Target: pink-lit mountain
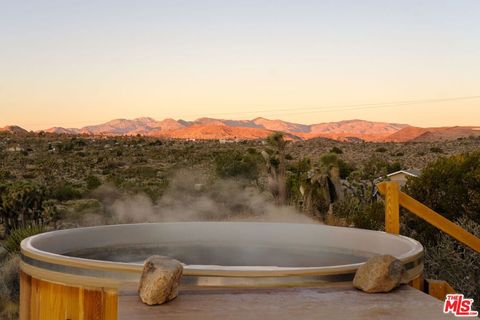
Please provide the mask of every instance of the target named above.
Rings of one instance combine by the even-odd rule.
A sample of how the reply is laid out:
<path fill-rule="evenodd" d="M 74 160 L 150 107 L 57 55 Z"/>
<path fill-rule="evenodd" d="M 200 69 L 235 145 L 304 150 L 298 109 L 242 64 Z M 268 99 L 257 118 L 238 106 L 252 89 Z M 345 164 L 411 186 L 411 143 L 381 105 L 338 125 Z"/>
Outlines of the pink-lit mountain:
<path fill-rule="evenodd" d="M 116 119 L 102 124 L 86 126 L 81 128 L 72 128 L 54 127 L 43 131 L 60 134 L 114 135 L 139 135 L 181 139 L 234 139 L 238 140 L 259 139 L 265 138 L 273 132 L 278 131 L 286 133 L 288 138 L 294 140 L 305 140 L 320 137 L 341 140 L 361 139 L 367 141 L 391 141 L 396 142 L 450 140 L 461 137 L 480 136 L 480 128 L 474 127 L 459 127 L 421 128 L 404 124 L 355 120 L 321 123 L 309 125 L 289 122 L 281 120 L 272 120 L 264 118 L 256 118 L 252 120 L 237 120 L 202 118 L 193 121 L 177 120 L 168 118 L 160 121 L 147 117 L 143 117 L 130 120 L 126 119 Z M 27 133 L 27 131 L 17 126 L 8 126 L 0 130 L 15 133 Z"/>

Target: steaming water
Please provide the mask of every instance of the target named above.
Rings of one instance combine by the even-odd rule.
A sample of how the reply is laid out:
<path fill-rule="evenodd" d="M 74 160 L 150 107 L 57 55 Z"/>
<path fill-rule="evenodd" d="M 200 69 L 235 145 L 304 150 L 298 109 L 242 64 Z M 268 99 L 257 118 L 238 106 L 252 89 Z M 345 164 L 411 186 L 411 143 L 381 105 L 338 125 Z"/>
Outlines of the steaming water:
<path fill-rule="evenodd" d="M 243 247 L 239 246 L 211 245 L 191 244 L 171 245 L 143 245 L 117 246 L 90 248 L 67 253 L 65 255 L 82 258 L 106 261 L 133 263 L 142 263 L 148 257 L 152 255 L 162 255 L 174 258 L 188 265 L 210 265 L 233 266 L 266 266 L 289 267 L 317 267 L 348 264 L 364 262 L 368 259 L 368 254 L 361 255 L 336 248 L 277 248 L 257 246 Z"/>

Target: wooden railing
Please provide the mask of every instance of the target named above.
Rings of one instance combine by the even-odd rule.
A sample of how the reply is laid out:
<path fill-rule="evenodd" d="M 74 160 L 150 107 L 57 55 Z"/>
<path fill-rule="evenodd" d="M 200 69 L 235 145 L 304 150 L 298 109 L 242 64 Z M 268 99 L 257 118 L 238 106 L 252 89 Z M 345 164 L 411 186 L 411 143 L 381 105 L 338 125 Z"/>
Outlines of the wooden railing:
<path fill-rule="evenodd" d="M 401 191 L 398 183 L 389 181 L 380 183 L 376 186 L 385 200 L 385 231 L 394 234 L 399 234 L 400 230 L 400 219 L 399 214 L 401 206 L 452 237 L 477 252 L 480 252 L 480 239 L 444 217 L 428 207 Z M 410 282 L 411 286 L 443 301 L 446 294 L 455 292 L 453 288 L 445 281 L 428 279 L 424 282 L 423 274 Z"/>
<path fill-rule="evenodd" d="M 394 234 L 399 234 L 400 230 L 399 208 L 401 206 L 452 237 L 477 252 L 480 252 L 480 239 L 444 217 L 408 195 L 401 191 L 398 182 L 381 182 L 377 186 L 380 193 L 385 199 L 385 231 Z"/>

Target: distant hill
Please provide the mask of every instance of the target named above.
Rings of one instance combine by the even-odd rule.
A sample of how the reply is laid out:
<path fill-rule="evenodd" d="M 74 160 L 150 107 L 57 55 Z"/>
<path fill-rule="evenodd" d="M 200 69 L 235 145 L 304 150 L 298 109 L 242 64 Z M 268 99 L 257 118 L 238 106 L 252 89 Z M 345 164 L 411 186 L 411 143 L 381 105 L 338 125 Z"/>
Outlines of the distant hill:
<path fill-rule="evenodd" d="M 191 121 L 168 119 L 157 121 L 151 118 L 145 117 L 131 120 L 125 119 L 117 119 L 101 124 L 88 126 L 81 128 L 70 128 L 54 127 L 44 131 L 62 134 L 123 135 L 141 135 L 185 139 L 260 139 L 276 131 L 281 131 L 287 133 L 290 139 L 308 139 L 320 137 L 344 140 L 355 138 L 370 141 L 377 141 L 409 125 L 366 121 L 362 120 L 354 120 L 307 125 L 278 120 L 272 120 L 260 117 L 252 120 L 235 120 L 208 118 L 201 118 Z"/>
<path fill-rule="evenodd" d="M 46 132 L 62 134 L 115 135 L 139 135 L 181 139 L 215 139 L 238 140 L 262 139 L 273 132 L 278 131 L 286 133 L 288 139 L 299 140 L 306 140 L 316 138 L 324 138 L 345 141 L 389 141 L 393 142 L 422 141 L 453 140 L 461 137 L 480 136 L 480 128 L 474 127 L 457 127 L 425 128 L 415 127 L 405 124 L 367 121 L 357 119 L 308 125 L 279 120 L 272 120 L 260 117 L 250 120 L 234 120 L 210 118 L 200 118 L 193 121 L 177 120 L 169 118 L 159 121 L 149 117 L 144 117 L 133 119 L 117 119 L 100 124 L 87 126 L 80 128 L 71 128 L 55 127 L 44 130 Z M 0 130 L 15 133 L 27 133 L 27 131 L 17 126 L 8 126 Z"/>
<path fill-rule="evenodd" d="M 182 139 L 204 139 L 208 140 L 217 139 L 233 140 L 238 139 L 244 140 L 263 139 L 270 135 L 272 131 L 257 128 L 232 126 L 213 124 L 207 124 L 205 125 L 194 125 L 180 129 L 169 131 L 161 131 L 153 133 L 150 135 L 162 137 Z"/>
<path fill-rule="evenodd" d="M 423 128 L 410 126 L 399 130 L 396 132 L 386 137 L 385 140 L 395 142 L 403 142 L 412 140 L 418 137 L 429 130 L 427 128 Z"/>
<path fill-rule="evenodd" d="M 381 135 L 386 136 L 410 126 L 405 124 L 388 123 L 382 122 L 374 122 L 362 120 L 348 120 L 344 121 L 325 123 L 315 124 L 310 126 L 310 132 L 313 134 L 348 134 Z"/>
<path fill-rule="evenodd" d="M 293 134 L 298 133 L 307 133 L 311 131 L 311 126 L 307 125 L 293 123 L 280 120 L 271 120 L 263 118 L 257 118 L 251 121 L 259 126 L 269 130 L 276 131 L 288 132 Z"/>
<path fill-rule="evenodd" d="M 28 133 L 28 131 L 18 126 L 14 125 L 11 125 L 0 128 L 0 132 L 8 132 L 14 134 L 24 134 Z"/>
<path fill-rule="evenodd" d="M 440 127 L 430 128 L 408 127 L 402 129 L 392 134 L 385 138 L 385 141 L 400 142 L 414 141 L 417 142 L 428 142 L 444 140 L 453 140 L 464 137 L 475 136 L 480 136 L 480 127 L 466 127 L 456 126 L 454 127 Z"/>

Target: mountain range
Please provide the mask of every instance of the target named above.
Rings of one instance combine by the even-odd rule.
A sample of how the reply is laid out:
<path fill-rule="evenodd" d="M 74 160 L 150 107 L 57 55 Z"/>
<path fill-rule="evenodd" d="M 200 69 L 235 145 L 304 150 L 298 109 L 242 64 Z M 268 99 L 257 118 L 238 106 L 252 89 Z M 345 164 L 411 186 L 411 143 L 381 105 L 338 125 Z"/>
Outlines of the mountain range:
<path fill-rule="evenodd" d="M 321 123 L 308 125 L 278 120 L 272 120 L 264 118 L 256 118 L 252 120 L 234 120 L 207 118 L 200 118 L 194 121 L 176 120 L 169 118 L 159 121 L 149 117 L 144 117 L 133 119 L 116 119 L 102 124 L 86 126 L 81 128 L 72 128 L 54 127 L 42 131 L 47 132 L 61 134 L 112 135 L 139 135 L 180 139 L 217 139 L 234 140 L 263 139 L 273 132 L 280 131 L 285 133 L 287 138 L 293 140 L 305 140 L 319 137 L 345 141 L 352 140 L 404 142 L 409 141 L 427 141 L 450 140 L 462 137 L 475 136 L 480 136 L 480 127 L 468 127 L 464 126 L 429 128 L 414 127 L 407 124 L 390 123 L 361 120 L 351 120 Z M 28 133 L 25 129 L 17 126 L 8 126 L 0 130 L 17 134 Z"/>

